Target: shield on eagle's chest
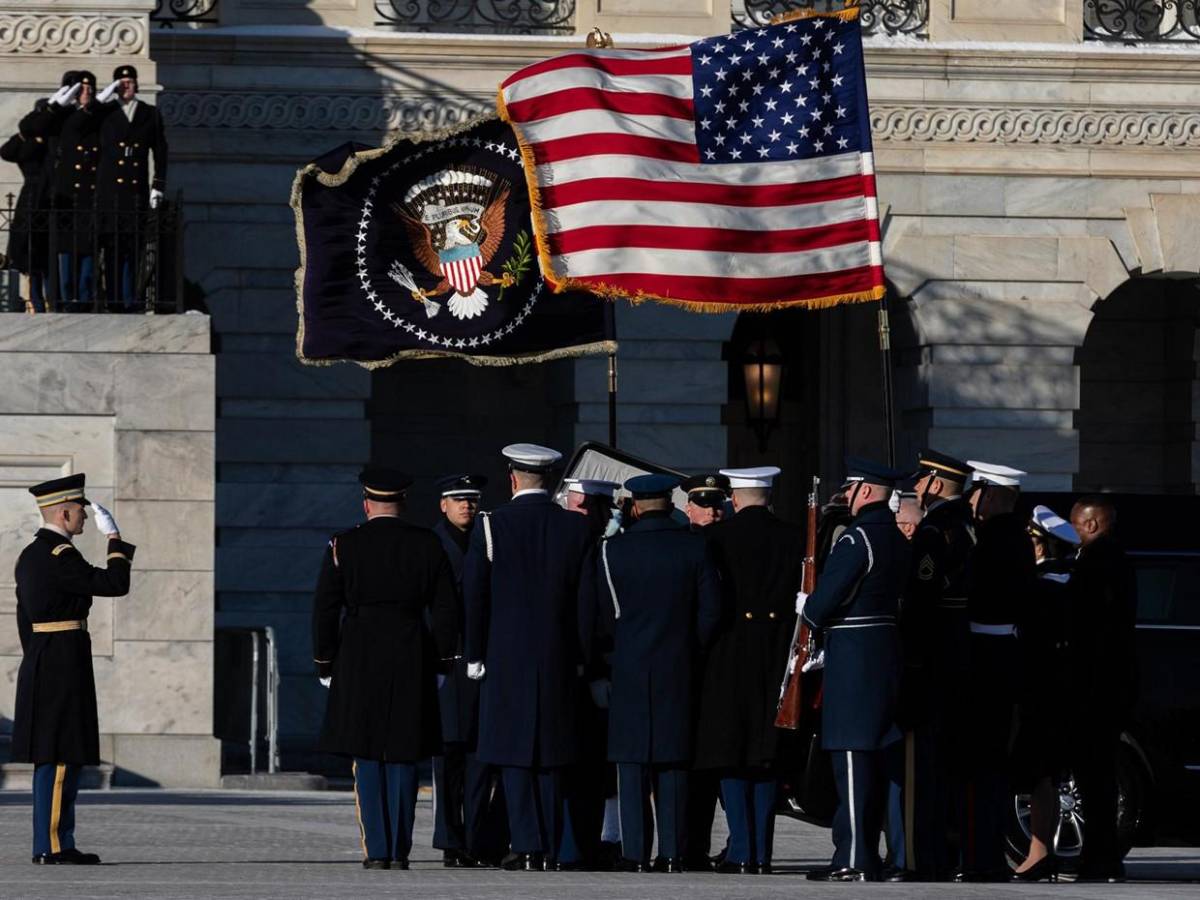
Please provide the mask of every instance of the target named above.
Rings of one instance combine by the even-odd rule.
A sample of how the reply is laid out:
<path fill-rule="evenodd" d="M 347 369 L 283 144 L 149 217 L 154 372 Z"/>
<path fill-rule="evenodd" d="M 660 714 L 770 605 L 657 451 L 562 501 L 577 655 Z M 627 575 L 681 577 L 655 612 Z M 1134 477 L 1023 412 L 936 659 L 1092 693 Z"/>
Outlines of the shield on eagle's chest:
<path fill-rule="evenodd" d="M 482 256 L 477 244 L 466 247 L 456 248 L 452 251 L 439 254 L 440 263 L 443 274 L 458 293 L 465 296 L 471 293 L 475 288 L 482 269 Z"/>

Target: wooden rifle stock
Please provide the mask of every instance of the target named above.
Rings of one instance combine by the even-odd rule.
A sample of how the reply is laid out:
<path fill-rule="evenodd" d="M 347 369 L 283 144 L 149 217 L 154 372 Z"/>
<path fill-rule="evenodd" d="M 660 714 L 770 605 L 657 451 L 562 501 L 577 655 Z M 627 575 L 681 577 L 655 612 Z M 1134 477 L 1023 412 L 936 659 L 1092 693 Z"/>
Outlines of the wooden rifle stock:
<path fill-rule="evenodd" d="M 815 640 L 810 628 L 802 616 L 798 615 L 781 690 L 775 721 L 775 727 L 790 730 L 797 730 L 805 706 L 802 685 L 802 669 L 815 650 Z M 817 543 L 819 492 L 819 477 L 814 476 L 808 500 L 805 556 L 803 561 L 801 590 L 806 594 L 813 594 L 816 582 L 816 549 Z M 818 698 L 813 696 L 809 705 L 815 708 Z"/>

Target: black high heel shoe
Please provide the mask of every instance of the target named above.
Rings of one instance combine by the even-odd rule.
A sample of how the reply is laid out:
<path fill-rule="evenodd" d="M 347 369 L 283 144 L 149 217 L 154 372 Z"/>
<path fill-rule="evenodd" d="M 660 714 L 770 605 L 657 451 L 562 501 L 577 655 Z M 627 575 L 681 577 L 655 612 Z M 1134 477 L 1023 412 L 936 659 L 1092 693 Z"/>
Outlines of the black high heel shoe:
<path fill-rule="evenodd" d="M 1056 855 L 1050 854 L 1039 861 L 1023 872 L 1012 872 L 1011 881 L 1030 883 L 1046 880 L 1052 882 L 1057 881 L 1059 860 Z"/>

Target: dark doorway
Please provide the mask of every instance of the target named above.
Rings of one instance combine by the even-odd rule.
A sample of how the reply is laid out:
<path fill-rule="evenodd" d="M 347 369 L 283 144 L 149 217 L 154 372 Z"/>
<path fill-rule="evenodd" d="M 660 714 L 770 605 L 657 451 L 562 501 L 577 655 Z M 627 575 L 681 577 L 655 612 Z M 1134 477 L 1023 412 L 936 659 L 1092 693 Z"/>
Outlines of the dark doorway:
<path fill-rule="evenodd" d="M 733 467 L 778 465 L 783 471 L 775 493 L 775 509 L 782 517 L 797 521 L 803 516 L 812 475 L 819 474 L 823 480 L 821 496 L 827 499 L 834 482 L 844 474 L 843 456 L 854 453 L 886 461 L 881 358 L 878 341 L 878 304 L 862 303 L 821 310 L 796 309 L 740 314 L 723 356 L 729 365 L 729 397 L 723 415 L 728 437 L 728 464 Z M 783 364 L 779 418 L 769 433 L 764 450 L 747 416 L 746 389 L 743 366 L 749 347 L 766 340 L 778 348 Z"/>
<path fill-rule="evenodd" d="M 1095 305 L 1095 314 L 1083 344 L 1076 352 L 1081 384 L 1080 406 L 1074 417 L 1080 440 L 1079 470 L 1075 478 L 1075 489 L 1182 494 L 1196 493 L 1196 410 L 1200 400 L 1197 390 L 1197 327 L 1200 323 L 1200 280 L 1135 278 Z"/>

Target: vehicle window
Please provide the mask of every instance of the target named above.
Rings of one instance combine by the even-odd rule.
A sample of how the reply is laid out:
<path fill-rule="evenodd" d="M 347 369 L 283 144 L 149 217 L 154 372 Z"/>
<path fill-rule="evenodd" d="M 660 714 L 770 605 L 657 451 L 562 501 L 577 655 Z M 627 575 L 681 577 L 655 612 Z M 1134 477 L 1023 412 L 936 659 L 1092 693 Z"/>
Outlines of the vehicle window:
<path fill-rule="evenodd" d="M 1138 621 L 1145 624 L 1159 624 L 1200 626 L 1200 561 L 1190 558 L 1139 560 L 1135 567 L 1138 595 Z"/>

